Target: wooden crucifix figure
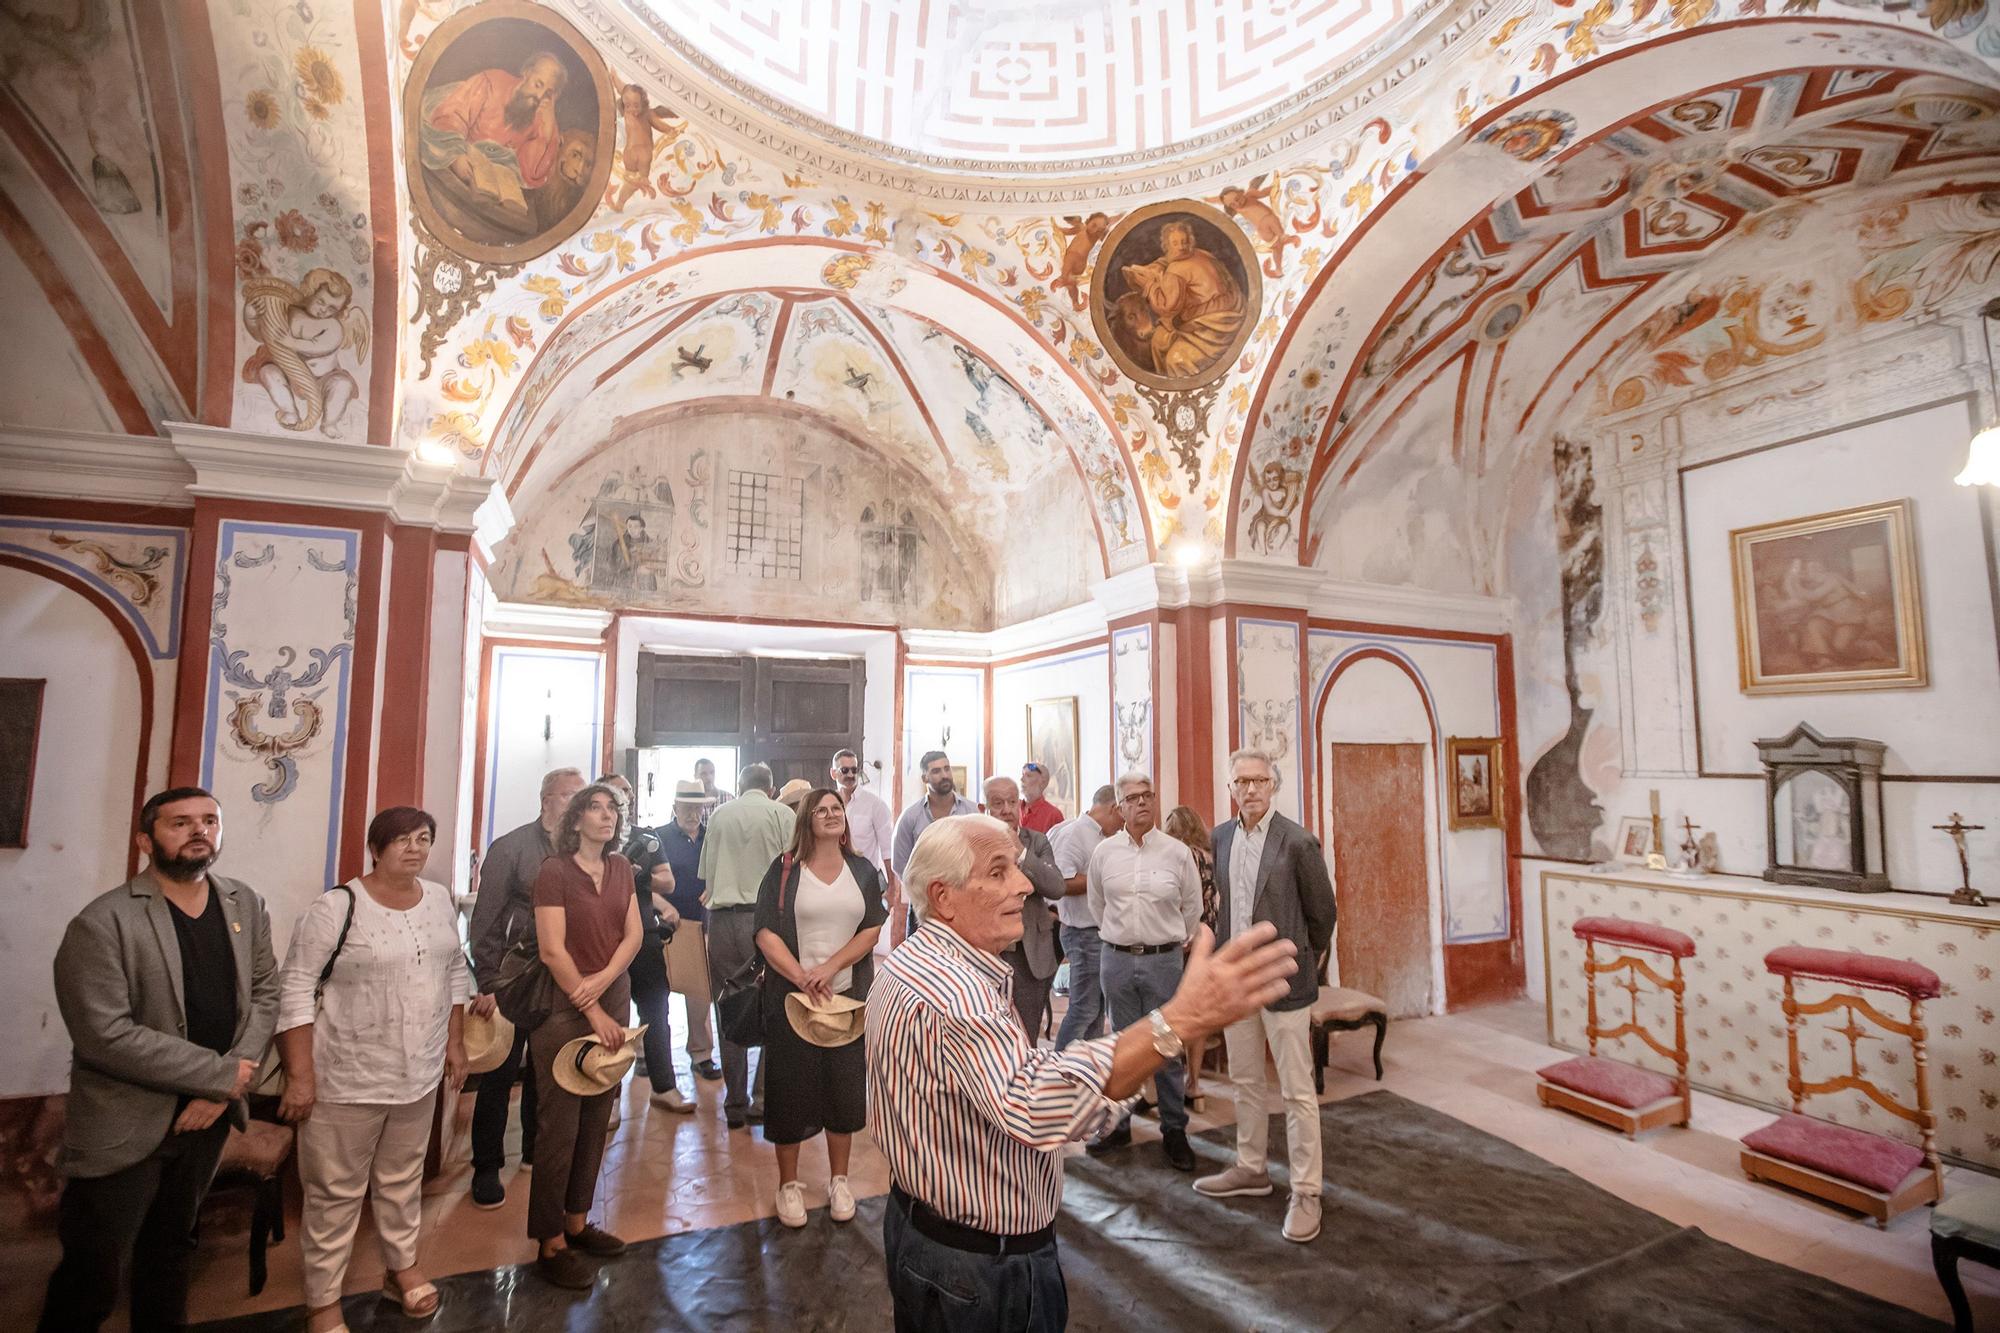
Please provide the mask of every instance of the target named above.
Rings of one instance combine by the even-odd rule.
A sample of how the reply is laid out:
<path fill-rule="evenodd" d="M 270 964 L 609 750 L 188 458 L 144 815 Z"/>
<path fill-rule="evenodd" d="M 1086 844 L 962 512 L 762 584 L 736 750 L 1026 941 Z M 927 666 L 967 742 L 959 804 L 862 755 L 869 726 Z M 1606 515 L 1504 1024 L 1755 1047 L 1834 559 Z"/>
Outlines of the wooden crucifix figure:
<path fill-rule="evenodd" d="M 1972 906 L 1987 906 L 1987 899 L 1971 886 L 1969 880 L 1969 864 L 1965 835 L 1969 831 L 1983 831 L 1985 826 L 1963 824 L 1961 815 L 1954 811 L 1949 823 L 1933 826 L 1933 830 L 1946 832 L 1954 842 L 1961 868 L 1962 885 L 1952 893 L 1951 900 L 1954 904 Z"/>

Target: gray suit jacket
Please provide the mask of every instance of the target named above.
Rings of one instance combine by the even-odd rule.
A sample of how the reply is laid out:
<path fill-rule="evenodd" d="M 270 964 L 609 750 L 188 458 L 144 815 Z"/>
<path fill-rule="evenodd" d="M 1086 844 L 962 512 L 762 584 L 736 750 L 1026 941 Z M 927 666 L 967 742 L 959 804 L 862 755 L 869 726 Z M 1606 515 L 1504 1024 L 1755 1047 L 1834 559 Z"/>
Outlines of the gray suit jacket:
<path fill-rule="evenodd" d="M 1269 824 L 1253 896 L 1252 922 L 1269 921 L 1277 927 L 1279 937 L 1293 939 L 1298 949 L 1298 966 L 1288 995 L 1268 1007 L 1277 1012 L 1307 1007 L 1316 1001 L 1321 971 L 1318 963 L 1330 946 L 1336 914 L 1335 895 L 1318 839 L 1295 822 L 1273 811 L 1267 814 Z M 1231 934 L 1233 893 L 1244 889 L 1230 881 L 1230 855 L 1239 820 L 1230 820 L 1213 831 L 1218 906 L 1215 939 L 1218 948 Z"/>
<path fill-rule="evenodd" d="M 1023 951 L 1030 972 L 1038 981 L 1053 976 L 1058 964 L 1055 949 L 1056 920 L 1052 904 L 1062 901 L 1067 889 L 1046 836 L 1024 827 L 1018 834 L 1026 854 L 1020 865 L 1033 887 L 1036 895 L 1026 900 L 1023 906 L 1023 939 L 1019 946 Z"/>
<path fill-rule="evenodd" d="M 219 895 L 235 958 L 237 1027 L 232 1050 L 222 1055 L 186 1040 L 182 959 L 169 904 L 146 871 L 90 902 L 69 924 L 54 961 L 55 994 L 74 1049 L 61 1167 L 68 1177 L 102 1177 L 138 1163 L 167 1137 L 182 1097 L 226 1100 L 235 1083 L 239 1060 L 261 1061 L 272 1039 L 278 1000 L 277 972 L 266 907 L 260 896 L 238 881 L 211 874 L 209 891 Z M 227 1114 L 238 1129 L 248 1126 L 247 1102 L 234 1099 Z"/>

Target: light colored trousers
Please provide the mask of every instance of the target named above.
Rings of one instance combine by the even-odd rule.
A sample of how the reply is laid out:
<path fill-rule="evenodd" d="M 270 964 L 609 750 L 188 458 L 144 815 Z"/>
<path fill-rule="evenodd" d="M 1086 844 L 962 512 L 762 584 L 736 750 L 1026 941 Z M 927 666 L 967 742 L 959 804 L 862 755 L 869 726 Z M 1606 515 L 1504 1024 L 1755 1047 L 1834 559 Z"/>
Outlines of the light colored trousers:
<path fill-rule="evenodd" d="M 1267 1042 L 1278 1074 L 1279 1090 L 1284 1102 L 1292 1193 L 1317 1196 L 1321 1193 L 1322 1165 L 1320 1110 L 1313 1078 L 1309 1007 L 1280 1012 L 1267 1009 L 1225 1028 L 1224 1037 L 1237 1121 L 1237 1163 L 1260 1172 L 1266 1168 L 1271 1106 L 1264 1052 Z"/>
<path fill-rule="evenodd" d="M 670 989 L 684 997 L 687 1019 L 687 1050 L 690 1062 L 696 1064 L 713 1057 L 714 1045 L 711 1011 L 711 994 L 704 923 L 682 920 L 667 947 L 667 965 Z"/>
<path fill-rule="evenodd" d="M 406 1105 L 318 1103 L 298 1134 L 299 1168 L 303 1185 L 302 1232 L 303 1281 L 306 1306 L 316 1309 L 339 1302 L 365 1194 L 372 1197 L 375 1224 L 386 1270 L 391 1273 L 412 1267 L 417 1260 L 421 1220 L 421 1185 L 436 1097 L 436 1090 Z"/>

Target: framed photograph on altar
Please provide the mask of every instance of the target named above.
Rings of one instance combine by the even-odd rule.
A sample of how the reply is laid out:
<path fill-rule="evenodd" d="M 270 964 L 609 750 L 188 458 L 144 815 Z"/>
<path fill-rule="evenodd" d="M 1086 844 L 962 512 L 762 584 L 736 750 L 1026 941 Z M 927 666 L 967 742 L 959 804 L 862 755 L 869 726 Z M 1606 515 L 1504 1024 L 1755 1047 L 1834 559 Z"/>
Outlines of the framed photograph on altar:
<path fill-rule="evenodd" d="M 1730 534 L 1741 690 L 1751 695 L 1922 687 L 1928 684 L 1926 649 L 1910 499 L 1900 500 L 1734 530 Z"/>
<path fill-rule="evenodd" d="M 1651 845 L 1651 819 L 1646 816 L 1624 816 L 1619 821 L 1613 853 L 1613 859 L 1623 864 L 1644 865 Z"/>
<path fill-rule="evenodd" d="M 1450 830 L 1495 829 L 1504 827 L 1502 752 L 1500 738 L 1471 738 L 1451 737 L 1448 741 L 1447 769 L 1449 784 L 1447 803 Z"/>
<path fill-rule="evenodd" d="M 1066 811 L 1078 811 L 1079 755 L 1078 698 L 1073 696 L 1032 701 L 1027 706 L 1027 760 L 1041 764 L 1050 776 L 1046 797 Z"/>

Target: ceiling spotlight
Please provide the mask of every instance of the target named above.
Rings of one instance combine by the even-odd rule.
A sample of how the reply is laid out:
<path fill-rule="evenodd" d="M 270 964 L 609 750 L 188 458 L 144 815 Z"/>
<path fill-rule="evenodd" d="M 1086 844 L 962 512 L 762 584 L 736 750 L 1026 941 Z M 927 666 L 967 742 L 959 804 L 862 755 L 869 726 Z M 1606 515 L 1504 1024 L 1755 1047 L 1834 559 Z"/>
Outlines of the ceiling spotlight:
<path fill-rule="evenodd" d="M 1209 554 L 1203 543 L 1192 539 L 1185 539 L 1175 544 L 1172 552 L 1172 556 L 1176 564 L 1183 568 L 1194 568 L 1204 563 Z"/>
<path fill-rule="evenodd" d="M 455 465 L 457 461 L 456 452 L 452 447 L 442 441 L 426 439 L 418 443 L 414 452 L 419 460 L 427 463 L 439 465 Z"/>

